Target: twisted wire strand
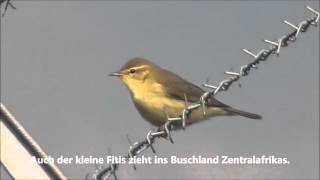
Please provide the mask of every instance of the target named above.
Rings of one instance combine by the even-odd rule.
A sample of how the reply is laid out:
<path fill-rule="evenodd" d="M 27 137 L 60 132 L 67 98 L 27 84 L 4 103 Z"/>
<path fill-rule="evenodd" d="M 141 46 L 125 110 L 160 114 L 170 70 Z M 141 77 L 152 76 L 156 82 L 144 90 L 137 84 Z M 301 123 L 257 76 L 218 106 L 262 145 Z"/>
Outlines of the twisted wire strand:
<path fill-rule="evenodd" d="M 9 6 L 13 9 L 16 9 L 15 5 L 14 7 L 13 4 L 10 2 L 13 0 L 0 0 L 0 5 L 1 7 L 2 3 L 6 2 L 4 9 L 4 11 L 2 15 L 3 17 L 7 11 L 7 10 Z"/>
<path fill-rule="evenodd" d="M 256 54 L 247 49 L 242 49 L 245 53 L 253 57 L 255 59 L 253 61 L 247 64 L 241 66 L 239 72 L 226 71 L 225 74 L 229 76 L 229 77 L 221 81 L 218 85 L 214 85 L 207 83 L 203 84 L 203 86 L 209 88 L 210 90 L 204 93 L 199 100 L 199 103 L 189 105 L 187 97 L 185 94 L 185 109 L 183 109 L 179 117 L 169 117 L 167 114 L 167 121 L 163 124 L 162 128 L 158 128 L 157 130 L 151 129 L 144 140 L 132 143 L 129 141 L 130 144 L 127 155 L 123 156 L 126 161 L 140 154 L 144 151 L 149 148 L 151 149 L 153 153 L 156 153 L 153 144 L 156 138 L 167 138 L 173 144 L 173 140 L 171 136 L 171 131 L 173 128 L 173 122 L 180 121 L 183 129 L 185 129 L 186 124 L 186 120 L 188 116 L 193 110 L 198 108 L 202 108 L 203 114 L 206 115 L 206 106 L 210 98 L 216 95 L 220 92 L 228 90 L 231 85 L 235 82 L 239 81 L 241 77 L 249 75 L 250 71 L 254 68 L 256 69 L 261 61 L 266 61 L 271 54 L 279 55 L 282 47 L 287 47 L 291 41 L 291 43 L 295 42 L 300 34 L 307 31 L 310 25 L 317 26 L 319 21 L 319 12 L 308 6 L 305 6 L 306 9 L 310 11 L 313 15 L 309 18 L 295 25 L 285 20 L 284 23 L 294 29 L 287 34 L 278 38 L 276 42 L 268 40 L 262 40 L 270 45 L 269 49 L 262 49 Z M 113 163 L 108 166 L 104 168 L 101 167 L 94 172 L 92 177 L 96 180 L 108 179 L 112 176 L 117 180 L 116 171 L 121 164 Z M 135 169 L 135 166 L 132 167 Z"/>

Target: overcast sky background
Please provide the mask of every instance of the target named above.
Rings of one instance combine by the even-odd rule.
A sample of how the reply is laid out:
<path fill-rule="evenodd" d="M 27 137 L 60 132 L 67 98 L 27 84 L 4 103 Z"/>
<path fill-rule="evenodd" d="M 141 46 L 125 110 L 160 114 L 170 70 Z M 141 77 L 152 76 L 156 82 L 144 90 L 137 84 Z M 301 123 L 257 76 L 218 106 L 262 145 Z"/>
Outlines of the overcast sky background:
<path fill-rule="evenodd" d="M 60 156 L 91 155 L 101 157 L 107 155 L 107 149 L 111 148 L 113 155 L 123 155 L 127 153 L 128 143 L 125 136 L 129 134 L 132 140 L 142 140 L 152 126 L 140 117 L 131 101 L 129 92 L 120 81 L 106 75 L 120 68 L 128 59 L 139 56 L 149 59 L 163 67 L 175 72 L 199 86 L 208 78 L 213 83 L 218 83 L 225 77 L 223 72 L 231 68 L 236 69 L 254 59 L 240 51 L 243 47 L 255 51 L 269 47 L 260 40 L 265 39 L 273 40 L 290 31 L 290 28 L 280 21 L 286 19 L 294 24 L 303 20 L 311 14 L 303 7 L 307 5 L 319 9 L 319 1 L 264 1 L 260 2 L 246 1 L 176 1 L 172 2 L 164 1 L 149 2 L 145 1 L 55 1 L 12 1 L 17 10 L 9 9 L 1 21 L 1 100 L 45 150 L 49 154 L 55 157 Z M 310 27 L 309 31 L 299 36 L 297 42 L 282 50 L 279 57 L 273 56 L 266 62 L 261 63 L 258 70 L 253 70 L 249 76 L 241 80 L 242 88 L 234 84 L 228 92 L 219 94 L 217 98 L 223 102 L 238 108 L 263 115 L 262 122 L 239 117 L 218 117 L 190 127 L 185 131 L 173 132 L 174 144 L 162 139 L 155 144 L 158 156 L 166 157 L 171 156 L 201 155 L 205 156 L 226 155 L 234 156 L 271 155 L 286 157 L 291 161 L 289 165 L 138 165 L 136 172 L 129 166 L 120 166 L 118 173 L 119 179 L 177 179 L 209 179 L 214 178 L 267 179 L 317 179 L 319 175 L 319 44 L 319 27 Z M 86 174 L 94 172 L 95 165 L 58 165 L 68 178 L 84 178 Z M 152 155 L 149 149 L 144 155 Z"/>

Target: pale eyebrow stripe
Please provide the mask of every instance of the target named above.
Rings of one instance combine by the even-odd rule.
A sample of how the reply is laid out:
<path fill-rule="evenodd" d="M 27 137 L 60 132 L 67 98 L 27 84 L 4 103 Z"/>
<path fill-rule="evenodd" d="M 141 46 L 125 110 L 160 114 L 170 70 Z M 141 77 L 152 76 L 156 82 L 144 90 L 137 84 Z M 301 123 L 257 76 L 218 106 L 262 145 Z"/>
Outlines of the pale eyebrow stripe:
<path fill-rule="evenodd" d="M 139 66 L 131 67 L 137 70 L 146 69 L 144 68 L 148 67 L 148 65 L 143 65 Z"/>

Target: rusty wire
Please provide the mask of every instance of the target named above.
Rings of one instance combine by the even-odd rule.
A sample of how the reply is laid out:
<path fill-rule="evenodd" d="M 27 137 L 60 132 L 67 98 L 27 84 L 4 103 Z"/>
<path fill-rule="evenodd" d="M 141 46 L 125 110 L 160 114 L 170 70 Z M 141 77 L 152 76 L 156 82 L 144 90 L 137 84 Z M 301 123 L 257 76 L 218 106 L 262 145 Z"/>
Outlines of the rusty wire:
<path fill-rule="evenodd" d="M 249 75 L 250 70 L 253 68 L 257 68 L 257 65 L 262 61 L 266 61 L 268 57 L 272 54 L 279 55 L 281 48 L 288 46 L 290 42 L 295 42 L 298 37 L 302 32 L 306 32 L 310 25 L 317 26 L 319 19 L 319 12 L 315 10 L 308 6 L 305 6 L 313 15 L 309 18 L 295 25 L 285 20 L 284 23 L 290 26 L 293 30 L 289 33 L 285 35 L 278 38 L 276 42 L 268 40 L 262 40 L 267 43 L 270 44 L 269 49 L 262 49 L 256 54 L 246 49 L 242 49 L 245 53 L 253 57 L 255 59 L 253 61 L 245 65 L 241 66 L 239 72 L 226 71 L 225 74 L 229 76 L 229 77 L 223 80 L 217 85 L 212 85 L 207 82 L 203 86 L 211 89 L 203 94 L 199 100 L 199 103 L 191 104 L 190 105 L 185 94 L 185 109 L 183 109 L 179 117 L 169 117 L 167 114 L 167 121 L 163 124 L 162 128 L 155 129 L 151 129 L 144 140 L 132 143 L 128 138 L 130 144 L 127 155 L 123 156 L 127 162 L 129 158 L 132 158 L 140 154 L 145 150 L 149 148 L 151 149 L 153 153 L 156 153 L 153 144 L 156 138 L 164 137 L 169 139 L 172 144 L 173 140 L 171 136 L 171 131 L 173 127 L 173 122 L 180 121 L 183 129 L 185 129 L 186 124 L 186 120 L 188 116 L 193 110 L 198 108 L 202 108 L 204 114 L 206 114 L 206 106 L 210 97 L 217 95 L 220 91 L 227 91 L 232 84 L 240 79 L 241 77 Z M 120 164 L 113 163 L 104 168 L 101 165 L 93 174 L 93 178 L 96 180 L 108 179 L 112 176 L 117 180 L 116 171 Z M 135 169 L 135 166 L 132 167 Z"/>

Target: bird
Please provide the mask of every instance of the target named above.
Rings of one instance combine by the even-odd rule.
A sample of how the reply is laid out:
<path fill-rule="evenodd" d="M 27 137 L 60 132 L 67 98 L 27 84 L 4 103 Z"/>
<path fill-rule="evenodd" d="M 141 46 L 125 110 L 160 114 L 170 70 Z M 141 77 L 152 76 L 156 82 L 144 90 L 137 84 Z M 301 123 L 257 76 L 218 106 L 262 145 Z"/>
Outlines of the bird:
<path fill-rule="evenodd" d="M 205 92 L 203 89 L 189 82 L 178 75 L 157 65 L 151 61 L 141 57 L 137 57 L 130 59 L 117 71 L 108 75 L 118 77 L 125 85 L 129 91 L 133 102 L 140 115 L 147 121 L 153 125 L 159 127 L 163 125 L 167 121 L 168 117 L 179 117 L 186 106 L 186 100 L 191 104 L 199 103 L 201 97 Z M 262 116 L 237 109 L 227 105 L 219 101 L 214 97 L 210 97 L 206 104 L 205 111 L 200 107 L 191 111 L 186 120 L 186 125 L 190 125 L 196 123 L 209 119 L 216 116 L 233 116 L 237 115 L 252 119 L 262 119 Z M 177 126 L 181 127 L 181 124 L 175 123 Z"/>

